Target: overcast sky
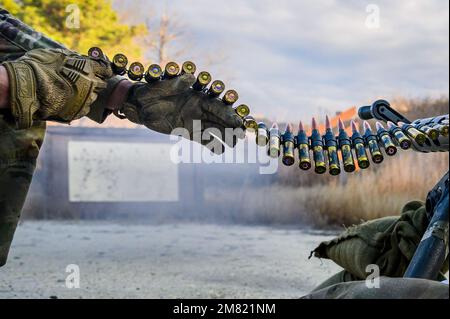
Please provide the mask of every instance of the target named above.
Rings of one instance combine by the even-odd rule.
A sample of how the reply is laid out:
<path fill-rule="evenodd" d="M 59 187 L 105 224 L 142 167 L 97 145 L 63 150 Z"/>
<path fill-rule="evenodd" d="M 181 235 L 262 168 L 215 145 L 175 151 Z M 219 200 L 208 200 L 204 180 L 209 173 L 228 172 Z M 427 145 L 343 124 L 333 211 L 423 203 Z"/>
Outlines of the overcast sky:
<path fill-rule="evenodd" d="M 439 96 L 449 96 L 449 0 L 397 0 L 393 1 L 333 0 L 227 0 L 221 1 L 199 0 L 166 0 L 169 11 L 176 11 L 185 26 L 192 46 L 185 58 L 195 57 L 201 67 L 204 51 L 209 56 L 224 49 L 227 59 L 219 65 L 214 65 L 211 70 L 215 78 L 232 78 L 230 85 L 238 90 L 241 96 L 241 102 L 248 103 L 254 113 L 263 114 L 274 119 L 295 121 L 326 112 L 330 114 L 353 105 L 366 104 L 377 98 Z M 142 17 L 148 13 L 163 9 L 164 1 L 148 0 L 127 1 L 140 9 L 136 17 Z M 379 11 L 379 28 L 371 17 L 376 17 L 376 13 L 369 4 L 377 4 Z"/>

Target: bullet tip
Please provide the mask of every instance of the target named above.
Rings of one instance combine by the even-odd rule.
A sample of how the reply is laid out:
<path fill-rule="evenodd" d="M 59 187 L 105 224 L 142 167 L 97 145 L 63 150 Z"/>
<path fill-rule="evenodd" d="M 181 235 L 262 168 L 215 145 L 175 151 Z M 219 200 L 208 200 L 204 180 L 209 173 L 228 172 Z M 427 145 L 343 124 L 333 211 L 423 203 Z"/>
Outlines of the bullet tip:
<path fill-rule="evenodd" d="M 290 123 L 289 122 L 286 126 L 286 132 L 293 132 L 292 124 Z"/>
<path fill-rule="evenodd" d="M 371 130 L 371 127 L 368 121 L 364 121 L 363 124 L 364 127 L 366 131 L 369 130 Z"/>
<path fill-rule="evenodd" d="M 341 118 L 340 117 L 338 122 L 339 128 L 340 131 L 345 130 L 345 126 Z"/>
<path fill-rule="evenodd" d="M 299 123 L 298 129 L 299 127 L 299 131 L 304 131 L 304 128 L 303 123 L 301 120 Z"/>
<path fill-rule="evenodd" d="M 317 130 L 318 126 L 317 127 L 317 122 L 314 116 L 312 119 L 312 130 Z"/>
<path fill-rule="evenodd" d="M 326 128 L 327 130 L 331 129 L 331 123 L 328 115 L 326 115 Z"/>
<path fill-rule="evenodd" d="M 376 126 L 377 130 L 384 129 L 384 127 L 381 122 L 377 121 L 376 124 Z"/>
<path fill-rule="evenodd" d="M 273 123 L 272 128 L 273 129 L 278 129 L 279 127 L 277 123 L 275 123 L 277 122 Z"/>
<path fill-rule="evenodd" d="M 359 130 L 357 124 L 353 119 L 351 122 L 352 131 L 354 132 L 358 132 Z"/>

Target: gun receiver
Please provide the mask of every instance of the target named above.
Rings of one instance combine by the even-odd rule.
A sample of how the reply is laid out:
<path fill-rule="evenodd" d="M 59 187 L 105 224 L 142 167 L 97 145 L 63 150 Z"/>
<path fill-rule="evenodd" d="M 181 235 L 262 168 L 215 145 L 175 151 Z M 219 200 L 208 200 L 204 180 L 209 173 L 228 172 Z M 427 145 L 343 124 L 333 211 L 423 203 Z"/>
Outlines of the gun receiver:
<path fill-rule="evenodd" d="M 449 115 L 443 115 L 431 118 L 422 119 L 418 119 L 414 121 L 409 120 L 393 108 L 391 106 L 389 102 L 385 100 L 378 100 L 370 106 L 361 106 L 358 112 L 359 117 L 364 120 L 376 119 L 387 123 L 390 122 L 396 125 L 403 126 L 405 135 L 411 136 L 408 131 L 418 130 L 420 131 L 424 128 L 433 129 L 433 132 L 438 132 L 438 137 L 434 139 L 428 135 L 424 136 L 423 135 L 424 143 L 418 143 L 414 138 L 410 138 L 415 151 L 427 153 L 432 152 L 449 152 L 449 140 L 448 127 Z"/>
<path fill-rule="evenodd" d="M 447 257 L 448 253 L 449 219 L 449 174 L 448 172 L 429 194 L 427 200 L 426 205 L 428 216 L 430 220 L 429 226 L 423 237 L 409 266 L 404 276 L 406 278 L 418 278 L 436 280 L 441 269 Z"/>

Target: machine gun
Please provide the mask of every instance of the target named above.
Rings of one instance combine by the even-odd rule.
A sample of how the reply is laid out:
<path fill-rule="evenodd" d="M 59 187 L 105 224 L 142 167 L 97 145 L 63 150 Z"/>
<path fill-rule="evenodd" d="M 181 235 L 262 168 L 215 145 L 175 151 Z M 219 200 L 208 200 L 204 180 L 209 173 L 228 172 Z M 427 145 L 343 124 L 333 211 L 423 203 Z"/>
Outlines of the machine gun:
<path fill-rule="evenodd" d="M 449 172 L 447 172 L 437 185 L 429 192 L 426 203 L 426 207 L 429 220 L 429 225 L 404 275 L 405 278 L 419 278 L 432 280 L 436 280 L 441 269 L 448 255 L 449 219 Z M 417 127 L 435 127 L 448 124 L 449 116 L 445 115 L 426 119 L 421 119 L 411 122 L 391 107 L 387 101 L 381 100 L 369 106 L 364 106 L 359 109 L 359 117 L 366 120 L 374 118 L 386 122 L 390 121 L 396 123 L 401 122 L 413 125 Z M 442 135 L 438 140 L 433 140 L 429 139 L 422 145 L 413 142 L 415 150 L 421 152 L 449 152 L 449 137 Z"/>
<path fill-rule="evenodd" d="M 432 118 L 418 119 L 414 121 L 409 120 L 397 111 L 391 107 L 390 103 L 384 100 L 378 100 L 370 106 L 364 106 L 359 109 L 358 114 L 361 119 L 364 120 L 376 119 L 384 122 L 401 123 L 408 124 L 420 129 L 426 127 L 430 128 L 447 127 L 449 122 L 449 114 L 438 116 Z M 434 140 L 428 137 L 425 142 L 421 145 L 412 140 L 414 149 L 419 152 L 449 152 L 449 137 L 448 132 L 439 135 L 438 139 Z"/>

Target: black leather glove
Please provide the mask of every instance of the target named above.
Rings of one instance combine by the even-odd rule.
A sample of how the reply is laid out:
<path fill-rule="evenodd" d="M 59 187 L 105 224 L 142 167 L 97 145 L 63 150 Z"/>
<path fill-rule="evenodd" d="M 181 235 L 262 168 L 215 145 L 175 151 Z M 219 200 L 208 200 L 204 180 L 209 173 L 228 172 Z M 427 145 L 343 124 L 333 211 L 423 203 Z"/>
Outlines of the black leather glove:
<path fill-rule="evenodd" d="M 243 138 L 245 134 L 241 129 L 243 125 L 242 119 L 236 114 L 232 106 L 227 105 L 217 98 L 211 98 L 205 93 L 196 91 L 191 88 L 195 81 L 194 75 L 185 74 L 169 80 L 164 80 L 151 84 L 137 83 L 131 89 L 127 100 L 119 109 L 120 113 L 124 114 L 126 118 L 135 123 L 144 125 L 150 129 L 165 134 L 171 134 L 175 128 L 185 128 L 188 132 L 191 140 L 197 135 L 206 131 L 206 140 L 196 141 L 206 146 L 216 154 L 222 154 L 225 149 L 222 143 L 217 144 L 209 133 L 220 132 L 220 137 L 230 148 L 235 146 L 239 138 Z M 231 138 L 225 133 L 227 128 L 237 129 L 235 136 Z M 201 127 L 194 127 L 195 120 L 201 120 Z"/>

